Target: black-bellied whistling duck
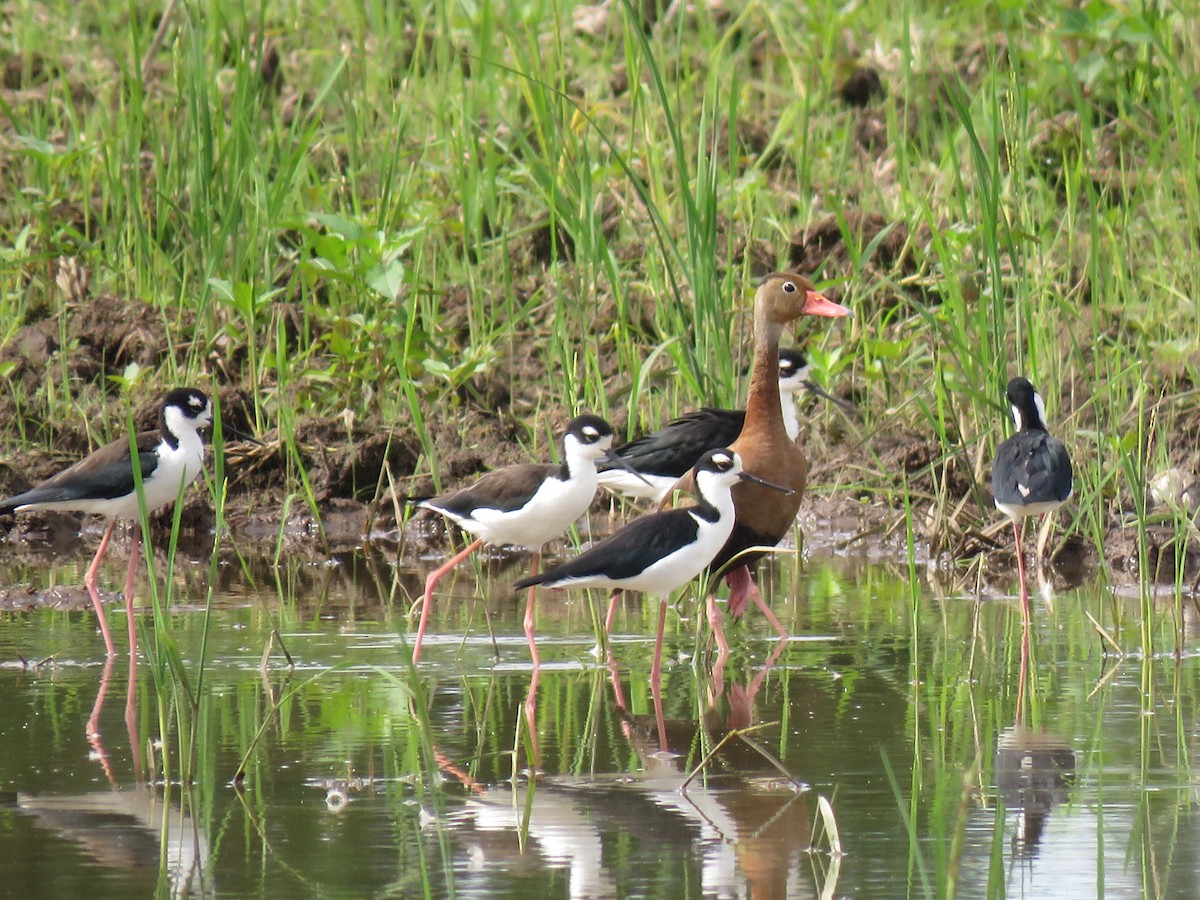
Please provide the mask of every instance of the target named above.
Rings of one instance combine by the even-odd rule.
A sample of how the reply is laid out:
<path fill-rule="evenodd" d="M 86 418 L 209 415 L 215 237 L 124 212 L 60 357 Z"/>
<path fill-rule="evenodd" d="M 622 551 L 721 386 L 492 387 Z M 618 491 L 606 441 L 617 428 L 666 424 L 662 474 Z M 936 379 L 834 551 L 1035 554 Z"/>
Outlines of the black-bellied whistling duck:
<path fill-rule="evenodd" d="M 756 290 L 754 309 L 754 353 L 744 426 L 731 448 L 741 456 L 748 470 L 762 473 L 791 491 L 787 495 L 752 484 L 737 485 L 733 491 L 736 519 L 732 535 L 711 563 L 715 572 L 738 558 L 725 578 L 731 589 L 727 611 L 738 618 L 752 599 L 781 636 L 788 634 L 762 598 L 748 567 L 762 554 L 744 554 L 750 547 L 773 547 L 792 529 L 807 481 L 808 463 L 802 450 L 788 435 L 782 412 L 779 385 L 779 343 L 784 327 L 801 316 L 841 317 L 851 315 L 851 310 L 822 296 L 805 276 L 789 273 L 769 273 Z M 720 615 L 711 596 L 706 609 L 721 651 L 727 651 Z"/>
<path fill-rule="evenodd" d="M 1021 376 L 1009 381 L 1006 391 L 1017 431 L 999 446 L 992 470 L 992 486 L 995 506 L 1012 520 L 1015 538 L 1023 622 L 1029 623 L 1029 599 L 1023 563 L 1022 540 L 1025 517 L 1049 514 L 1070 499 L 1073 491 L 1073 475 L 1071 461 L 1063 444 L 1047 432 L 1043 400 L 1029 381 Z"/>
<path fill-rule="evenodd" d="M 614 451 L 643 477 L 639 478 L 620 468 L 601 468 L 600 485 L 626 497 L 651 499 L 658 504 L 681 477 L 686 475 L 705 451 L 727 446 L 739 436 L 745 421 L 746 411 L 707 407 L 685 414 L 657 430 L 639 437 Z M 794 441 L 799 435 L 800 427 L 795 398 L 802 391 L 827 399 L 853 415 L 858 413 L 852 405 L 829 394 L 809 379 L 811 368 L 803 351 L 793 347 L 779 350 L 779 383 L 782 416 L 787 434 Z"/>
<path fill-rule="evenodd" d="M 559 566 L 516 582 L 517 589 L 539 585 L 555 588 L 607 588 L 613 591 L 604 628 L 609 631 L 621 590 L 636 590 L 660 596 L 660 608 L 651 681 L 657 683 L 661 672 L 661 656 L 669 594 L 704 571 L 734 529 L 734 509 L 731 491 L 736 484 L 754 484 L 766 491 L 785 493 L 789 489 L 768 483 L 745 471 L 739 457 L 728 449 L 708 451 L 692 470 L 698 501 L 697 505 L 657 512 L 636 519 L 579 556 Z"/>
<path fill-rule="evenodd" d="M 598 487 L 596 460 L 607 457 L 619 466 L 624 463 L 612 454 L 613 430 L 605 420 L 593 415 L 580 415 L 569 423 L 563 438 L 564 451 L 562 464 L 519 464 L 492 471 L 468 487 L 422 501 L 418 506 L 444 515 L 477 539 L 427 576 L 420 620 L 413 647 L 413 664 L 418 662 L 432 604 L 433 589 L 441 578 L 483 545 L 515 545 L 533 550 L 533 572 L 537 571 L 540 549 L 547 542 L 562 534 L 588 509 Z M 527 600 L 524 624 L 534 666 L 540 663 L 534 635 L 534 596 L 531 590 Z"/>

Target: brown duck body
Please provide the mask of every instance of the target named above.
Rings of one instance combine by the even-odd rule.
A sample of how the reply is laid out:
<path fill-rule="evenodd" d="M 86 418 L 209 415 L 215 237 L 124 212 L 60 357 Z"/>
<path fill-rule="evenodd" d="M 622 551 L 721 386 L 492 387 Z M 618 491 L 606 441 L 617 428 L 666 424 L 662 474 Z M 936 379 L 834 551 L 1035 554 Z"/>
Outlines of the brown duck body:
<path fill-rule="evenodd" d="M 731 446 L 742 458 L 747 471 L 793 490 L 787 495 L 750 483 L 736 485 L 733 493 L 736 515 L 734 531 L 712 565 L 715 572 L 750 547 L 776 545 L 792 529 L 807 481 L 808 462 L 800 446 L 788 436 L 782 414 L 779 386 L 779 345 L 784 326 L 803 315 L 834 317 L 849 315 L 851 311 L 822 297 L 805 277 L 788 273 L 775 273 L 765 277 L 756 293 L 754 326 L 755 348 L 744 428 Z M 730 614 L 739 615 L 744 607 L 747 595 L 736 588 L 730 599 Z M 750 565 L 763 554 L 747 554 L 737 558 L 740 565 Z M 749 580 L 747 571 L 738 577 L 743 585 Z"/>

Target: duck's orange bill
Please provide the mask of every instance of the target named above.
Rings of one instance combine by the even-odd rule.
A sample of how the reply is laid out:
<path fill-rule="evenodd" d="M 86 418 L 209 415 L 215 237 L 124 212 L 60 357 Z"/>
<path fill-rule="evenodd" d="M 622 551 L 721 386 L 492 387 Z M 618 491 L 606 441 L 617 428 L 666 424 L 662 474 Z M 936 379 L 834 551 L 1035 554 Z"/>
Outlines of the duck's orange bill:
<path fill-rule="evenodd" d="M 802 309 L 803 314 L 827 317 L 835 317 L 852 316 L 853 312 L 849 308 L 832 301 L 815 291 L 807 291 L 805 304 Z"/>

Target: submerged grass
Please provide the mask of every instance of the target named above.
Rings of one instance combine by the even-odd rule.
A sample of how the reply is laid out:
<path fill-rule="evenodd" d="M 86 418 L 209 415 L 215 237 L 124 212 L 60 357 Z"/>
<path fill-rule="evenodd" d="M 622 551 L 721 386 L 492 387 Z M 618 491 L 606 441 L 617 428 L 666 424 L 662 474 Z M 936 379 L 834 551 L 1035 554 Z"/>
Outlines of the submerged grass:
<path fill-rule="evenodd" d="M 873 2 L 843 9 L 703 8 L 656 20 L 628 1 L 577 20 L 559 6 L 332 6 L 318 14 L 295 4 L 174 8 L 161 49 L 142 66 L 157 7 L 64 7 L 59 15 L 17 15 L 1 108 L 10 138 L 4 161 L 10 201 L 0 217 L 0 311 L 8 326 L 0 370 L 14 408 L 3 429 L 11 442 L 54 441 L 54 425 L 92 419 L 100 385 L 70 365 L 83 344 L 70 297 L 56 286 L 59 257 L 73 257 L 91 274 L 91 291 L 128 295 L 152 307 L 167 336 L 156 375 L 134 388 L 143 397 L 176 380 L 243 384 L 259 427 L 278 430 L 290 492 L 321 517 L 298 434 L 306 422 L 348 413 L 366 423 L 396 423 L 415 437 L 424 458 L 415 466 L 441 486 L 446 420 L 468 434 L 481 419 L 513 416 L 536 435 L 577 407 L 622 411 L 630 434 L 688 406 L 735 403 L 749 354 L 746 303 L 755 277 L 769 269 L 798 263 L 857 309 L 848 329 L 819 328 L 804 338 L 842 391 L 855 395 L 867 419 L 856 488 L 896 507 L 902 486 L 879 447 L 931 439 L 942 449 L 931 471 L 954 468 L 979 481 L 1004 428 L 1003 383 L 1021 371 L 1042 388 L 1079 465 L 1068 527 L 1101 549 L 1117 508 L 1145 489 L 1147 437 L 1192 432 L 1188 396 L 1200 365 L 1193 235 L 1200 218 L 1200 190 L 1186 174 L 1200 144 L 1200 106 L 1192 92 L 1195 35 L 1180 11 L 1095 5 L 1085 13 L 1029 4 L 964 4 L 949 12 Z M 51 377 L 35 379 L 20 328 L 57 321 Z M 964 527 L 957 494 L 936 474 L 937 529 Z M 879 90 L 856 97 L 849 86 L 857 65 L 879 76 Z M 967 492 L 966 520 L 990 520 L 985 491 Z M 1191 445 L 1167 447 L 1153 463 L 1191 464 Z M 1153 407 L 1155 434 L 1130 441 Z"/>

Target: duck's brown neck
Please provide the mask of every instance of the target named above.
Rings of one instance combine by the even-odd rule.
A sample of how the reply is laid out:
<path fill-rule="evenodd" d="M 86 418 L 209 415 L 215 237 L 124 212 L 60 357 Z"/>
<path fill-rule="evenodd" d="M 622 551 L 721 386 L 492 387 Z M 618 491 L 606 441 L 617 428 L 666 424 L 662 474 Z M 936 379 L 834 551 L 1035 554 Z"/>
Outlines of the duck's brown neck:
<path fill-rule="evenodd" d="M 747 405 L 746 425 L 754 424 L 756 430 L 776 429 L 786 434 L 782 417 L 779 384 L 779 345 L 782 329 L 780 325 L 760 317 L 755 318 L 755 347 Z"/>

